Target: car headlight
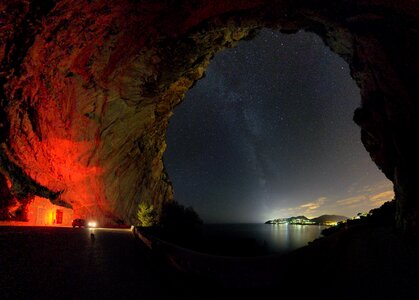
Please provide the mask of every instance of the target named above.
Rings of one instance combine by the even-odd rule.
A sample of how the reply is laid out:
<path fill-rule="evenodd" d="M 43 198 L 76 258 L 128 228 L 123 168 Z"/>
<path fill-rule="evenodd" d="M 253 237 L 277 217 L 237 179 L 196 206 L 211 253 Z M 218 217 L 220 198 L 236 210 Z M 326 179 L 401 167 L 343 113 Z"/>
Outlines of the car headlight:
<path fill-rule="evenodd" d="M 89 221 L 91 222 L 88 222 L 88 226 L 91 227 L 96 227 L 97 225 L 97 223 L 93 221 Z"/>

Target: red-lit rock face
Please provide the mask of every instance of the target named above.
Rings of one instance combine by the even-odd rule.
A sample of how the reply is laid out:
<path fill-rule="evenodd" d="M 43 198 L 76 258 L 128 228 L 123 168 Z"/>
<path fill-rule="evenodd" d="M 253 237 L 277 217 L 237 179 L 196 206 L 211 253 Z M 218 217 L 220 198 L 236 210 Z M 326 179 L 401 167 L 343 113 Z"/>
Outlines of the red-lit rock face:
<path fill-rule="evenodd" d="M 165 1 L 34 1 L 15 0 L 0 5 L 0 52 L 1 68 L 0 113 L 1 173 L 12 182 L 11 193 L 21 199 L 36 194 L 72 204 L 77 215 L 134 221 L 139 201 L 151 201 L 158 205 L 173 198 L 172 188 L 163 167 L 162 158 L 165 147 L 165 132 L 173 107 L 181 101 L 185 92 L 202 76 L 212 56 L 223 48 L 233 46 L 258 28 L 266 26 L 289 32 L 305 29 L 318 33 L 332 49 L 348 61 L 354 77 L 362 90 L 363 103 L 354 119 L 362 127 L 362 139 L 372 158 L 388 177 L 396 183 L 396 194 L 399 200 L 400 224 L 414 224 L 418 218 L 418 202 L 412 201 L 417 195 L 411 177 L 417 167 L 416 150 L 410 143 L 417 135 L 414 120 L 417 113 L 415 79 L 417 75 L 417 33 L 413 25 L 418 17 L 414 4 L 408 1 L 389 4 L 385 1 L 356 1 L 346 4 L 300 1 L 298 5 L 291 1 L 179 1 L 172 5 Z"/>

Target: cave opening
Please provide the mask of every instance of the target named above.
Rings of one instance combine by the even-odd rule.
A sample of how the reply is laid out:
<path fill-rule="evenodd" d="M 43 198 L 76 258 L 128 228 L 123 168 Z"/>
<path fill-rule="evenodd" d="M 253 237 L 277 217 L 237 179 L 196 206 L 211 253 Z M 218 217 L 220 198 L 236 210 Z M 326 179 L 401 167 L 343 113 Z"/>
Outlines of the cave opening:
<path fill-rule="evenodd" d="M 242 281 L 243 291 L 233 288 L 231 294 L 249 296 L 250 287 L 272 285 L 268 292 L 292 294 L 296 291 L 310 297 L 314 294 L 336 294 L 348 298 L 415 298 L 417 294 L 418 264 L 419 192 L 417 188 L 418 152 L 418 54 L 419 50 L 417 23 L 419 11 L 415 1 L 120 1 L 37 1 L 14 0 L 0 2 L 0 208 L 4 211 L 40 197 L 46 202 L 71 204 L 77 217 L 96 215 L 111 224 L 135 224 L 139 204 L 147 201 L 160 206 L 173 199 L 173 189 L 161 159 L 166 148 L 166 131 L 174 106 L 181 102 L 185 93 L 207 68 L 210 58 L 218 52 L 207 72 L 207 78 L 197 82 L 183 105 L 178 107 L 168 132 L 169 144 L 165 162 L 175 189 L 175 199 L 184 204 L 193 206 L 207 222 L 258 222 L 281 216 L 281 209 L 285 209 L 286 216 L 297 214 L 299 209 L 318 214 L 329 204 L 349 207 L 362 203 L 371 204 L 392 193 L 389 181 L 385 189 L 373 192 L 371 184 L 351 185 L 350 178 L 363 182 L 368 168 L 382 176 L 366 153 L 394 184 L 396 213 L 395 221 L 365 229 L 355 227 L 340 234 L 277 260 L 256 263 L 252 277 L 245 268 L 229 268 L 224 257 L 218 263 L 205 255 L 205 265 L 193 259 L 194 252 L 175 252 L 165 256 L 177 267 L 198 265 L 199 272 L 192 273 L 183 284 L 177 273 L 167 272 L 154 279 L 136 267 L 131 282 L 136 283 L 147 277 L 151 297 L 157 291 L 167 291 L 166 279 L 175 278 L 172 287 L 183 287 L 196 296 L 205 291 L 226 295 L 225 289 L 218 290 L 212 276 L 218 268 L 221 278 L 230 284 Z M 267 124 L 274 116 L 278 123 L 280 110 L 272 104 L 241 97 L 235 102 L 226 97 L 217 102 L 214 93 L 221 88 L 207 83 L 222 57 L 252 42 L 242 41 L 237 49 L 219 51 L 246 38 L 249 32 L 262 27 L 277 28 L 283 32 L 293 33 L 302 28 L 316 32 L 334 52 L 347 61 L 360 90 L 363 101 L 353 117 L 360 129 L 352 123 L 352 112 L 360 104 L 356 99 L 343 115 L 328 111 L 334 106 L 344 105 L 337 100 L 320 102 L 308 96 L 293 102 L 297 115 L 288 122 L 290 127 L 297 126 L 298 116 L 304 115 L 303 128 L 288 137 L 276 123 Z M 7 259 L 6 277 L 9 295 L 34 295 L 25 283 L 31 282 L 38 295 L 48 295 L 63 287 L 62 280 L 42 276 L 38 285 L 29 272 L 21 272 L 21 259 L 42 257 L 33 251 L 46 248 L 13 241 L 22 240 L 23 234 L 11 236 L 6 226 L 2 237 L 8 241 L 3 257 L 13 257 L 16 249 L 22 248 L 16 259 Z M 258 88 L 254 82 L 244 82 L 238 77 L 268 68 L 253 54 L 249 59 L 236 59 L 233 65 L 242 67 L 230 80 L 226 91 L 233 92 L 232 86 L 247 87 L 249 92 L 235 92 L 240 96 L 270 94 L 273 87 L 283 87 L 287 83 L 270 76 L 269 84 Z M 181 109 L 191 109 L 200 99 L 209 103 L 200 111 L 185 115 L 183 119 L 192 129 L 185 137 L 205 137 L 194 141 L 190 139 L 182 148 L 179 134 L 175 131 L 176 141 L 171 137 L 177 117 L 181 117 Z M 340 143 L 332 141 L 338 125 L 327 131 L 323 126 L 331 120 L 346 120 L 353 128 L 356 138 L 353 142 L 350 135 L 340 135 Z M 360 164 L 362 173 L 350 172 L 354 166 L 334 157 L 333 146 L 339 146 Z M 316 79 L 331 91 L 331 83 L 341 73 L 329 72 L 325 80 L 307 75 L 307 81 Z M 308 55 L 296 59 L 308 75 L 318 61 L 311 62 Z M 170 250 L 154 242 L 156 258 Z M 323 108 L 328 114 L 303 115 L 303 111 Z M 185 159 L 175 155 L 172 163 L 169 158 L 178 146 Z M 277 96 L 275 104 L 280 107 L 290 98 Z M 35 218 L 44 215 L 51 219 L 49 212 L 40 207 Z M 202 154 L 213 156 L 192 168 Z M 122 294 L 130 290 L 144 292 L 128 283 Z M 206 123 L 219 126 L 210 130 L 199 130 Z M 305 269 L 310 279 L 303 283 L 299 280 Z M 258 68 L 251 73 L 243 68 L 253 63 Z M 111 243 L 130 251 L 135 248 L 124 244 Z M 44 293 L 39 287 L 45 282 L 52 282 Z M 48 228 L 46 235 L 37 229 L 41 236 L 54 239 Z M 295 92 L 304 91 L 308 81 L 303 82 Z M 201 85 L 211 87 L 200 93 L 195 90 Z M 42 243 L 57 249 L 62 243 Z M 305 179 L 292 187 L 294 177 Z M 338 189 L 327 194 L 324 185 Z M 141 259 L 137 252 L 127 263 Z M 28 234 L 34 242 L 34 230 L 30 228 Z M 283 145 L 289 156 L 274 145 Z M 60 279 L 55 271 L 44 273 Z M 298 143 L 292 138 L 309 136 Z M 212 140 L 222 148 L 215 152 Z M 306 155 L 296 155 L 295 150 L 304 150 Z M 219 164 L 225 169 L 210 172 Z M 307 145 L 298 147 L 303 141 L 313 141 Z M 234 119 L 239 127 L 228 126 Z M 105 257 L 118 257 L 117 251 Z M 146 266 L 151 255 L 144 255 Z M 296 191 L 283 195 L 277 191 Z M 205 285 L 198 284 L 201 274 Z M 303 188 L 315 187 L 303 194 Z M 254 118 L 262 119 L 246 125 Z M 235 178 L 232 186 L 227 178 Z M 93 284 L 102 279 L 95 276 Z M 342 96 L 352 95 L 341 90 Z M 95 248 L 103 239 L 98 237 Z M 187 184 L 194 189 L 181 188 Z M 210 115 L 219 118 L 207 120 Z"/>
<path fill-rule="evenodd" d="M 157 205 L 173 199 L 173 189 L 163 166 L 162 158 L 166 147 L 165 132 L 173 109 L 196 80 L 200 79 L 214 54 L 245 39 L 255 28 L 268 27 L 292 34 L 301 28 L 317 33 L 334 52 L 346 60 L 361 91 L 362 101 L 353 118 L 361 129 L 361 140 L 374 162 L 394 184 L 396 196 L 396 225 L 404 231 L 416 232 L 418 213 L 416 178 L 417 169 L 416 128 L 417 97 L 415 56 L 417 45 L 413 42 L 417 34 L 414 24 L 416 18 L 414 5 L 387 3 L 363 3 L 359 5 L 335 5 L 328 2 L 312 5 L 305 2 L 282 1 L 276 2 L 234 1 L 222 4 L 209 2 L 204 5 L 179 5 L 172 3 L 147 12 L 146 19 L 134 1 L 127 10 L 124 2 L 111 4 L 112 9 L 100 2 L 84 6 L 87 16 L 97 8 L 97 23 L 86 23 L 84 15 L 72 16 L 70 22 L 67 14 L 51 14 L 38 3 L 26 7 L 41 14 L 23 14 L 18 5 L 5 5 L 10 11 L 2 20 L 0 26 L 5 26 L 4 45 L 10 45 L 0 51 L 2 81 L 0 114 L 4 120 L 1 130 L 0 168 L 5 178 L 1 183 L 7 197 L 30 199 L 35 195 L 53 203 L 68 203 L 78 215 L 97 214 L 111 221 L 136 222 L 136 213 L 140 202 L 150 201 Z M 184 16 L 173 21 L 170 17 L 156 27 L 154 21 L 166 14 Z M 22 15 L 24 23 L 16 23 L 16 15 Z M 19 31 L 26 24 L 35 24 L 23 32 Z M 88 31 L 86 36 L 67 34 Z M 125 11 L 132 11 L 132 17 L 126 18 Z M 59 12 L 64 8 L 58 5 L 55 9 Z M 65 49 L 64 55 L 54 55 Z"/>
<path fill-rule="evenodd" d="M 339 56 L 330 50 L 316 34 L 302 31 L 291 35 L 264 28 L 254 39 L 239 42 L 238 47 L 219 52 L 210 63 L 205 75 L 187 94 L 183 104 L 176 108 L 167 131 L 167 148 L 164 158 L 165 165 L 174 186 L 175 199 L 186 206 L 192 206 L 207 223 L 259 223 L 273 218 L 303 215 L 314 217 L 323 214 L 337 214 L 352 217 L 359 212 L 367 212 L 394 197 L 392 184 L 374 164 L 361 142 L 359 128 L 352 120 L 354 111 L 360 104 L 360 92 L 355 82 L 351 77 L 348 64 Z"/>

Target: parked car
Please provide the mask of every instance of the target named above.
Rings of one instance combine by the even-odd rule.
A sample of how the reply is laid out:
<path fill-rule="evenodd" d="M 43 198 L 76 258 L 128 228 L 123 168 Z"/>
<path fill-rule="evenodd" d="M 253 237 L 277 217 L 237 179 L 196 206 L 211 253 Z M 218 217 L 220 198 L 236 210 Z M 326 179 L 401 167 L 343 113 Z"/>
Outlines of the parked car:
<path fill-rule="evenodd" d="M 74 219 L 72 222 L 72 226 L 73 228 L 77 227 L 82 228 L 93 228 L 97 227 L 97 223 L 95 221 L 91 221 L 87 222 L 85 219 L 77 218 L 79 219 Z"/>
<path fill-rule="evenodd" d="M 72 222 L 72 226 L 73 228 L 77 227 L 82 228 L 82 227 L 86 227 L 87 223 L 86 225 L 86 220 L 78 218 L 79 219 L 74 219 Z"/>

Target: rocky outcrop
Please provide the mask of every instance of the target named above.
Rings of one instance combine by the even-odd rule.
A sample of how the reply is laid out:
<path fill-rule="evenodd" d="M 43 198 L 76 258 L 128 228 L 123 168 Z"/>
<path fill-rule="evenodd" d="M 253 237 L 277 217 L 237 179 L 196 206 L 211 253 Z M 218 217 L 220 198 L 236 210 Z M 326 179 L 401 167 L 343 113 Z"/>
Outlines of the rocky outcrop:
<path fill-rule="evenodd" d="M 76 215 L 133 221 L 140 201 L 151 201 L 157 206 L 173 198 L 173 190 L 161 160 L 165 149 L 165 133 L 173 108 L 180 103 L 186 91 L 201 77 L 215 53 L 255 34 L 259 28 L 268 27 L 291 33 L 302 29 L 316 32 L 331 49 L 347 61 L 362 93 L 362 106 L 355 112 L 354 121 L 361 126 L 361 138 L 375 163 L 395 185 L 396 198 L 399 204 L 398 221 L 402 228 L 415 228 L 419 219 L 418 191 L 414 187 L 418 167 L 417 130 L 417 72 L 418 33 L 417 28 L 418 10 L 415 1 L 293 1 L 289 0 L 229 1 L 151 1 L 13 0 L 0 4 L 0 113 L 1 173 L 12 183 L 10 191 L 21 199 L 35 194 L 65 202 L 74 207 Z"/>

